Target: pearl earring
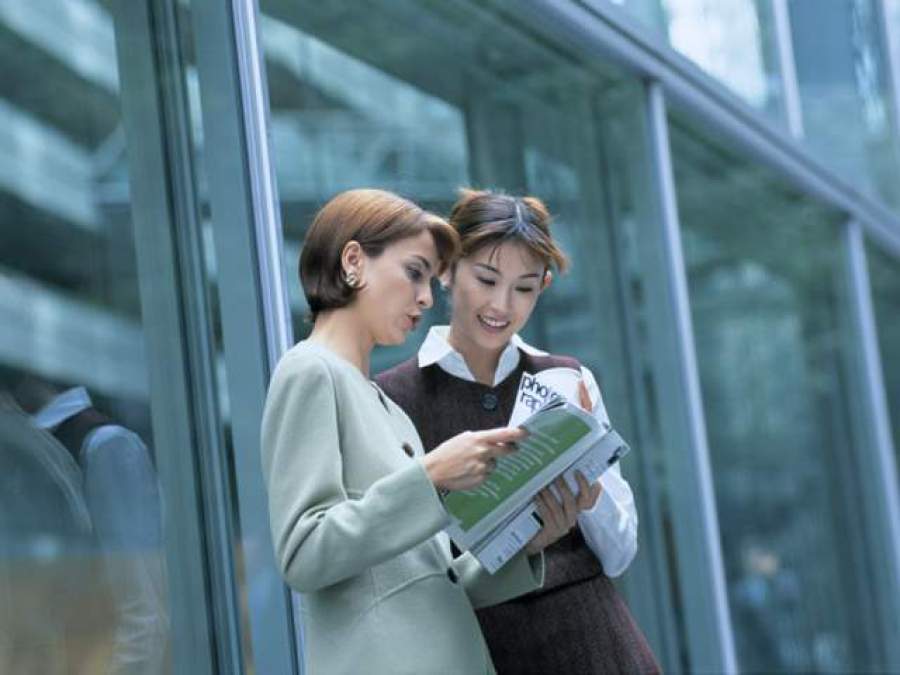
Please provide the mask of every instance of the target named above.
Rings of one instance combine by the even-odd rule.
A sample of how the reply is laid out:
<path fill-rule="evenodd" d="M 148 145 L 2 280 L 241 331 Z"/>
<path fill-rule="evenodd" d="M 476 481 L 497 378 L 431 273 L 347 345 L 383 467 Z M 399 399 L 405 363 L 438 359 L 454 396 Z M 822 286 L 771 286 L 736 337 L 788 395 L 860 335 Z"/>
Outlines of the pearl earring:
<path fill-rule="evenodd" d="M 352 270 L 348 272 L 344 272 L 343 278 L 345 283 L 351 288 L 355 289 L 359 286 L 360 280 L 358 275 L 356 271 Z"/>

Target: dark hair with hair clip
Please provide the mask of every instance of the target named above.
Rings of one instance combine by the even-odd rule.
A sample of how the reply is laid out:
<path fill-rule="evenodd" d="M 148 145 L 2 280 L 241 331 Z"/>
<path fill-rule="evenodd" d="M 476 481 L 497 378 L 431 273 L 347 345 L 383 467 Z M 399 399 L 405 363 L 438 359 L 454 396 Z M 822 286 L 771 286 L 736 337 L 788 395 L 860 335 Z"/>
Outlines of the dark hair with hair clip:
<path fill-rule="evenodd" d="M 508 241 L 523 243 L 529 251 L 545 264 L 546 268 L 554 267 L 561 272 L 565 272 L 569 265 L 567 257 L 550 233 L 551 215 L 542 201 L 534 196 L 516 197 L 502 193 L 485 190 L 464 189 L 460 189 L 460 196 L 451 211 L 449 221 L 460 237 L 463 257 L 467 257 L 485 246 L 492 245 L 496 247 Z"/>

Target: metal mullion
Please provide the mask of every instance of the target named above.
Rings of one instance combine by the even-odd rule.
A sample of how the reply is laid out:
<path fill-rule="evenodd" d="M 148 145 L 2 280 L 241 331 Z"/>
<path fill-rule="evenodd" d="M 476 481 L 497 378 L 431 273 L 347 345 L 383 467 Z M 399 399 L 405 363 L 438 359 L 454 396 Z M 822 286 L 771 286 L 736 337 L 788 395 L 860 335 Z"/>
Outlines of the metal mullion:
<path fill-rule="evenodd" d="M 854 409 L 856 436 L 855 444 L 859 450 L 854 463 L 861 476 L 864 503 L 860 505 L 866 515 L 865 522 L 871 529 L 869 559 L 875 568 L 873 585 L 881 617 L 877 625 L 883 629 L 880 642 L 884 646 L 886 663 L 880 665 L 890 671 L 900 671 L 900 644 L 896 639 L 894 620 L 900 613 L 900 494 L 897 465 L 877 334 L 863 233 L 859 223 L 851 221 L 844 226 L 843 251 L 847 283 L 851 334 L 846 348 L 850 361 L 851 386 L 857 394 Z"/>
<path fill-rule="evenodd" d="M 254 0 L 235 0 L 220 3 L 194 2 L 193 15 L 214 243 L 218 269 L 223 271 L 218 278 L 232 427 L 241 543 L 245 552 L 245 569 L 248 586 L 277 584 L 279 592 L 262 596 L 248 606 L 254 669 L 261 673 L 293 673 L 301 667 L 292 596 L 278 575 L 268 523 L 268 502 L 260 464 L 259 429 L 269 378 L 275 362 L 290 340 L 287 297 L 284 291 L 279 212 L 268 153 L 265 79 L 257 41 L 256 21 L 258 9 Z"/>
<path fill-rule="evenodd" d="M 784 108 L 787 124 L 791 134 L 796 138 L 802 138 L 804 134 L 802 108 L 794 54 L 789 12 L 787 4 L 788 0 L 772 0 L 772 14 L 774 21 L 774 30 L 782 87 Z"/>
<path fill-rule="evenodd" d="M 233 542 L 236 538 L 231 517 L 233 497 L 217 390 L 215 340 L 212 329 L 213 319 L 208 292 L 202 227 L 194 162 L 194 149 L 185 76 L 186 64 L 183 59 L 179 35 L 179 9 L 171 0 L 153 0 L 156 35 L 167 36 L 167 44 L 158 54 L 165 90 L 162 97 L 165 116 L 177 227 L 176 234 L 180 266 L 180 285 L 186 325 L 186 338 L 192 372 L 191 383 L 196 430 L 196 451 L 202 478 L 205 534 L 209 547 L 208 563 L 218 672 L 241 673 L 243 664 L 240 616 Z"/>
<path fill-rule="evenodd" d="M 118 2 L 112 4 L 121 87 L 122 120 L 126 138 L 142 318 L 148 356 L 153 434 L 163 505 L 164 546 L 168 570 L 167 579 L 171 613 L 172 662 L 175 671 L 201 674 L 218 672 L 212 640 L 214 635 L 202 518 L 200 472 L 197 462 L 197 417 L 192 395 L 192 365 L 187 344 L 189 331 L 180 289 L 179 255 L 177 239 L 177 200 L 168 156 L 166 118 L 163 106 L 164 77 L 155 58 L 159 52 L 158 38 L 171 41 L 175 37 L 155 35 L 151 2 Z"/>
<path fill-rule="evenodd" d="M 651 82 L 646 85 L 645 130 L 656 205 L 654 216 L 649 222 L 643 264 L 648 277 L 647 296 L 652 306 L 648 315 L 655 323 L 649 327 L 654 350 L 652 355 L 659 399 L 667 404 L 659 407 L 660 425 L 666 432 L 661 439 L 666 448 L 666 467 L 672 507 L 679 583 L 686 615 L 686 627 L 691 670 L 730 673 L 738 671 L 729 610 L 705 420 L 694 342 L 692 321 L 670 149 L 664 95 L 660 83 Z"/>
<path fill-rule="evenodd" d="M 270 368 L 274 369 L 279 358 L 293 344 L 293 336 L 289 298 L 284 279 L 284 243 L 273 161 L 269 152 L 268 131 L 270 127 L 268 95 L 262 51 L 258 41 L 259 31 L 258 23 L 259 12 L 256 0 L 234 0 L 236 40 L 242 83 L 243 106 L 246 118 L 246 139 L 251 182 L 254 195 L 257 248 L 260 271 L 264 321 Z"/>
<path fill-rule="evenodd" d="M 630 186 L 647 186 L 647 164 L 639 160 L 625 163 L 626 175 L 620 178 L 623 166 L 617 164 L 611 150 L 617 130 L 606 127 L 599 133 L 600 153 L 603 161 L 600 170 L 610 178 L 600 181 L 609 222 L 609 235 L 619 299 L 619 312 L 622 317 L 623 349 L 627 372 L 632 429 L 627 429 L 640 451 L 632 455 L 632 460 L 639 473 L 639 480 L 632 479 L 637 503 L 640 523 L 638 531 L 640 553 L 632 562 L 622 582 L 627 591 L 629 605 L 652 646 L 661 665 L 666 672 L 676 674 L 681 672 L 678 651 L 679 638 L 671 594 L 671 571 L 667 564 L 659 477 L 654 470 L 652 444 L 659 444 L 650 424 L 652 414 L 641 388 L 643 366 L 639 347 L 641 343 L 636 304 L 630 299 L 630 258 L 621 209 L 615 197 L 619 180 Z M 641 96 L 625 103 L 604 98 L 596 111 L 601 120 L 627 117 L 631 119 L 638 118 L 647 97 Z M 647 153 L 639 153 L 635 143 L 628 143 L 629 152 L 636 152 L 642 160 Z M 640 203 L 649 200 L 653 195 L 639 193 L 636 200 Z M 639 129 L 640 125 L 628 125 L 628 129 Z"/>

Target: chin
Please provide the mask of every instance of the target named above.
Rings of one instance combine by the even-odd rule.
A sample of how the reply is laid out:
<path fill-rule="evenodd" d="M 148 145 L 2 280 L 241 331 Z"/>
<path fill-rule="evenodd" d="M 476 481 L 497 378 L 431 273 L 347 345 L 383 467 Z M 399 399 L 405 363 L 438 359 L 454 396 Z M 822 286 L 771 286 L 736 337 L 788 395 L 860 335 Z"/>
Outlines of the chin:
<path fill-rule="evenodd" d="M 399 330 L 397 331 L 387 332 L 380 337 L 377 344 L 384 346 L 395 346 L 403 344 L 407 337 L 407 332 Z"/>
<path fill-rule="evenodd" d="M 504 348 L 507 345 L 511 338 L 512 334 L 496 335 L 492 335 L 482 331 L 479 342 L 482 346 L 484 348 L 491 350 Z"/>

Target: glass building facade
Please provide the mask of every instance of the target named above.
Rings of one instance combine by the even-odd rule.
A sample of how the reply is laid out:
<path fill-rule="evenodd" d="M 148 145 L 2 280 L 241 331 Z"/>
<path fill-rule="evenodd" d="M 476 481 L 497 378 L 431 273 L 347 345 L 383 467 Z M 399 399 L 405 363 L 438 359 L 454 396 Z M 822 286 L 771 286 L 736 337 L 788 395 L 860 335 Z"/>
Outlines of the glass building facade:
<path fill-rule="evenodd" d="M 306 0 L 0 0 L 0 436 L 0 672 L 302 673 L 304 645 L 299 599 L 282 584 L 274 562 L 259 457 L 259 426 L 268 378 L 281 352 L 310 331 L 296 270 L 305 230 L 317 208 L 340 190 L 367 185 L 396 191 L 445 214 L 463 185 L 537 194 L 548 203 L 573 269 L 544 293 L 524 337 L 550 351 L 575 355 L 597 374 L 612 420 L 634 449 L 622 462 L 640 515 L 639 554 L 617 583 L 666 672 L 900 672 L 900 587 L 900 3 L 896 0 L 465 0 L 310 1 Z M 374 372 L 414 354 L 429 325 L 447 320 L 441 299 L 406 345 L 375 352 Z"/>

